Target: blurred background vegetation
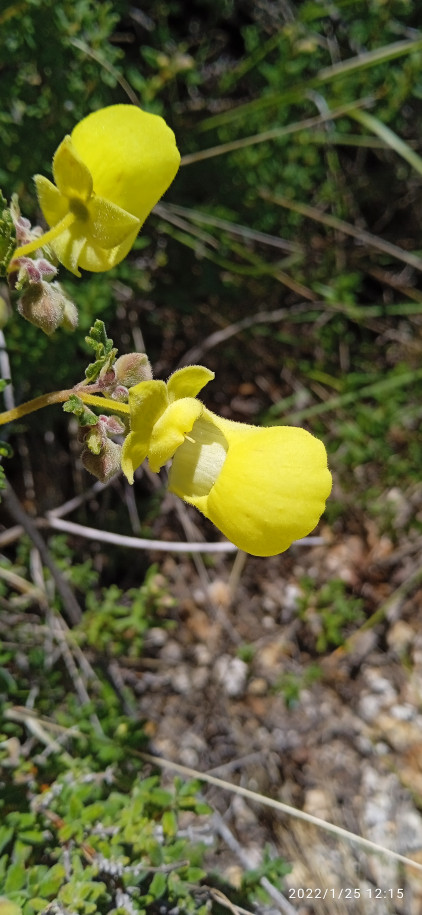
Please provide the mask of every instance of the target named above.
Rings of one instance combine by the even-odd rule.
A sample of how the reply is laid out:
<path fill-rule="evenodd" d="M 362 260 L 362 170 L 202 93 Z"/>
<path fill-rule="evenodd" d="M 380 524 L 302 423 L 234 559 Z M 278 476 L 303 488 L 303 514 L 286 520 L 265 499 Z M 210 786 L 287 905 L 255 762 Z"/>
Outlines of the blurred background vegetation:
<path fill-rule="evenodd" d="M 168 376 L 190 353 L 217 373 L 206 397 L 209 406 L 232 418 L 261 423 L 301 423 L 324 439 L 336 484 L 325 516 L 335 536 L 367 530 L 369 518 L 395 542 L 418 534 L 422 528 L 421 441 L 417 433 L 422 413 L 422 262 L 421 241 L 422 157 L 422 14 L 411 0 L 327 0 L 273 3 L 268 0 L 161 0 L 97 2 L 93 0 L 19 0 L 0 4 L 0 184 L 6 197 L 17 191 L 24 216 L 38 218 L 31 178 L 34 173 L 50 174 L 52 154 L 65 133 L 89 111 L 108 104 L 132 102 L 164 116 L 176 134 L 183 164 L 172 187 L 147 222 L 129 258 L 108 274 L 61 279 L 80 309 L 79 331 L 47 338 L 12 311 L 4 329 L 16 402 L 81 381 L 89 355 L 83 339 L 94 319 L 100 316 L 121 353 L 145 346 L 158 378 Z M 144 631 L 163 617 L 162 582 L 151 598 L 147 558 L 128 564 L 125 550 L 100 551 L 100 546 L 55 536 L 49 544 L 56 562 L 81 595 L 92 594 L 79 640 L 94 649 L 93 614 L 106 621 L 109 603 L 127 608 L 141 648 Z M 7 432 L 16 453 L 7 472 L 30 516 L 42 515 L 91 484 L 79 465 L 75 431 L 58 407 L 21 421 Z M 116 480 L 96 507 L 95 522 L 85 502 L 73 519 L 122 533 L 181 539 L 178 515 L 161 509 L 164 494 L 144 475 L 138 485 L 138 510 L 129 510 L 122 480 Z M 3 676 L 14 703 L 21 704 L 36 682 L 41 713 L 51 714 L 50 672 L 46 673 L 41 642 L 32 646 L 24 672 L 15 670 L 13 646 L 3 649 Z M 100 676 L 95 687 L 106 733 L 120 737 L 109 749 L 110 762 L 123 765 L 120 741 L 131 740 L 133 720 L 121 730 L 121 707 Z M 54 698 L 67 728 L 76 722 L 87 733 L 99 708 L 68 706 L 67 673 L 55 671 Z M 13 859 L 21 862 L 15 899 L 53 899 L 63 873 L 44 890 L 27 889 L 24 861 L 38 861 L 34 834 Z M 322 647 L 341 643 L 342 621 L 363 613 L 360 600 L 343 595 L 334 634 L 322 636 Z M 25 576 L 30 565 L 28 545 L 24 540 L 17 551 L 5 549 L 3 567 Z M 127 649 L 118 612 L 109 632 L 109 654 Z M 53 785 L 66 765 L 44 760 L 43 779 Z M 23 788 L 14 785 L 14 805 L 23 812 L 28 782 L 22 777 Z M 19 820 L 11 818 L 3 844 L 9 855 Z M 178 899 L 156 879 L 145 909 L 166 892 Z M 170 800 L 150 800 L 156 819 L 169 810 Z M 89 912 L 96 888 L 76 905 L 77 912 Z M 170 845 L 177 830 L 168 815 L 164 825 Z M 89 764 L 99 770 L 107 753 L 103 748 Z M 17 724 L 5 726 L 5 741 L 16 737 Z M 5 610 L 13 584 L 2 583 Z M 203 533 L 215 540 L 215 531 L 197 519 Z M 193 896 L 185 911 L 203 911 Z M 98 909 L 107 912 L 108 883 Z M 132 791 L 133 773 L 125 773 L 126 791 Z M 28 900 L 25 915 L 43 907 Z M 21 770 L 37 781 L 26 759 Z M 164 864 L 187 854 L 169 852 Z M 192 875 L 180 883 L 188 896 Z M 146 588 L 139 599 L 130 589 Z"/>

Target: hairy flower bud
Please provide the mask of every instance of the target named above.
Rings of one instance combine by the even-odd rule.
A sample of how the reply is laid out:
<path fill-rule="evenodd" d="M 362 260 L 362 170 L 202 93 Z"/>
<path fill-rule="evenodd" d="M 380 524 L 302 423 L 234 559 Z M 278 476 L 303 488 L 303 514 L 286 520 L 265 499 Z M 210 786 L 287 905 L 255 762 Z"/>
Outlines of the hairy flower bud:
<path fill-rule="evenodd" d="M 18 312 L 27 320 L 44 331 L 47 335 L 51 335 L 60 325 L 69 330 L 74 330 L 78 322 L 78 317 L 76 307 L 66 296 L 60 284 L 56 282 L 46 282 L 42 280 L 30 284 L 23 293 L 17 304 Z"/>
<path fill-rule="evenodd" d="M 111 440 L 107 439 L 104 445 L 101 449 L 100 453 L 95 454 L 87 448 L 82 452 L 81 458 L 82 463 L 86 470 L 103 483 L 107 482 L 120 470 L 121 452 L 121 446 Z"/>
<path fill-rule="evenodd" d="M 17 291 L 21 291 L 29 285 L 40 283 L 43 280 L 51 280 L 57 273 L 57 268 L 45 258 L 34 259 L 28 256 L 23 256 L 18 258 L 14 258 L 9 265 L 9 286 Z"/>
<path fill-rule="evenodd" d="M 113 399 L 119 402 L 128 402 L 129 389 L 142 381 L 152 380 L 152 371 L 148 358 L 145 353 L 134 352 L 119 357 L 113 365 L 104 369 L 100 375 L 99 381 L 103 392 Z"/>
<path fill-rule="evenodd" d="M 18 311 L 25 319 L 42 330 L 48 335 L 51 335 L 62 323 L 64 315 L 65 299 L 61 289 L 58 284 L 43 281 L 29 285 L 20 298 L 17 305 Z"/>
<path fill-rule="evenodd" d="M 147 355 L 143 353 L 134 352 L 123 355 L 117 359 L 113 367 L 115 374 L 116 381 L 127 388 L 131 387 L 142 381 L 146 381 L 152 379 L 152 370 Z"/>
<path fill-rule="evenodd" d="M 72 301 L 66 298 L 65 298 L 63 318 L 62 323 L 62 327 L 67 330 L 71 331 L 75 330 L 78 324 L 78 312 L 76 307 Z"/>

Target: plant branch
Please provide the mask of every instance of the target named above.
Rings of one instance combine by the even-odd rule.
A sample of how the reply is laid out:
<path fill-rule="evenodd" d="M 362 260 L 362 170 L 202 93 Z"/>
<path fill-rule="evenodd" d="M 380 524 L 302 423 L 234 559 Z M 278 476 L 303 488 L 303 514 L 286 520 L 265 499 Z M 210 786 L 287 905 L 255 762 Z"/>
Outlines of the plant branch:
<path fill-rule="evenodd" d="M 70 396 L 75 394 L 86 404 L 110 411 L 129 415 L 130 409 L 128 405 L 105 397 L 93 395 L 84 392 L 83 388 L 75 387 L 76 388 L 57 391 L 42 395 L 16 407 L 0 414 L 0 426 L 21 418 L 26 415 L 30 414 L 50 405 L 60 403 L 66 402 Z"/>
<path fill-rule="evenodd" d="M 65 614 L 71 625 L 76 625 L 82 617 L 82 611 L 70 587 L 60 572 L 55 563 L 48 548 L 32 520 L 24 510 L 9 483 L 3 494 L 4 501 L 6 508 L 15 521 L 20 523 L 40 554 L 43 563 L 50 571 L 62 600 Z"/>

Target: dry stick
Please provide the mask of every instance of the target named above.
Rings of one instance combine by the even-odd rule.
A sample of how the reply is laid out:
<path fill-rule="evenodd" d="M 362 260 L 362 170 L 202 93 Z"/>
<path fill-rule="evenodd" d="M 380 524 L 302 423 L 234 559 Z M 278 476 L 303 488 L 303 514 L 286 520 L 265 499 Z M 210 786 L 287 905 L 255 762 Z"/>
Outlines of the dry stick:
<path fill-rule="evenodd" d="M 40 588 L 9 569 L 0 567 L 0 579 L 6 581 L 10 588 L 30 597 L 33 601 L 39 601 L 45 598 L 45 594 Z"/>
<path fill-rule="evenodd" d="M 202 884 L 202 886 L 207 890 L 211 898 L 221 906 L 226 908 L 235 915 L 254 915 L 256 914 L 239 906 L 231 902 L 225 894 L 219 889 Z"/>
<path fill-rule="evenodd" d="M 47 514 L 47 520 L 42 519 L 42 525 L 100 542 L 109 543 L 121 547 L 133 549 L 146 549 L 155 551 L 185 553 L 233 553 L 238 549 L 234 544 L 228 541 L 204 542 L 193 541 L 187 542 L 158 540 L 134 537 L 106 531 L 82 525 L 55 517 L 53 512 Z M 308 536 L 293 542 L 292 546 L 319 546 L 326 542 L 324 538 L 319 536 Z M 0 535 L 0 547 L 9 541 Z M 14 528 L 15 539 L 20 528 Z"/>
<path fill-rule="evenodd" d="M 49 517 L 58 518 L 73 511 L 89 499 L 96 495 L 97 493 L 101 492 L 109 486 L 111 481 L 105 484 L 97 480 L 93 485 L 80 494 L 65 502 L 60 506 L 49 511 Z"/>
<path fill-rule="evenodd" d="M 8 484 L 4 492 L 3 497 L 6 508 L 15 521 L 21 525 L 37 549 L 45 566 L 49 569 L 63 602 L 63 608 L 68 620 L 72 625 L 76 625 L 82 618 L 82 611 L 70 587 L 60 572 L 55 563 L 48 548 L 34 523 L 22 507 L 10 484 Z"/>
<path fill-rule="evenodd" d="M 0 328 L 0 374 L 2 379 L 10 381 L 9 382 L 3 391 L 4 402 L 7 409 L 12 409 L 14 406 L 13 390 L 11 382 L 11 371 L 9 358 L 4 335 L 2 330 Z"/>
<path fill-rule="evenodd" d="M 422 864 L 370 840 L 362 837 L 343 828 L 270 797 L 262 795 L 241 786 L 230 783 L 208 774 L 141 751 L 133 751 L 135 755 L 149 763 L 165 770 L 173 771 L 187 778 L 194 778 L 268 807 L 316 826 L 369 850 L 377 852 L 422 872 Z"/>
<path fill-rule="evenodd" d="M 214 825 L 227 846 L 236 854 L 242 866 L 248 870 L 252 868 L 252 863 L 248 854 L 242 847 L 233 834 L 225 822 L 222 816 L 216 811 L 214 811 L 212 819 Z M 273 900 L 279 905 L 283 915 L 295 915 L 296 910 L 284 896 L 271 883 L 266 877 L 261 877 L 260 883 Z"/>
<path fill-rule="evenodd" d="M 106 57 L 96 51 L 89 45 L 85 42 L 79 39 L 73 37 L 68 39 L 70 43 L 84 54 L 90 57 L 114 77 L 128 97 L 132 104 L 138 107 L 141 107 L 141 102 L 128 82 L 122 75 L 117 68 L 110 64 Z"/>
<path fill-rule="evenodd" d="M 89 704 L 91 700 L 83 679 L 77 666 L 71 650 L 70 650 L 66 634 L 67 626 L 50 611 L 49 615 L 51 619 L 47 619 L 47 624 L 51 627 L 54 636 L 59 646 L 63 659 L 73 683 L 81 705 Z M 102 734 L 104 733 L 97 715 L 93 714 L 90 719 L 98 731 Z"/>
<path fill-rule="evenodd" d="M 49 525 L 54 529 L 60 530 L 97 541 L 116 545 L 122 547 L 136 549 L 145 549 L 183 553 L 190 553 L 235 552 L 238 548 L 230 542 L 216 542 L 212 543 L 167 541 L 140 538 L 99 530 L 48 515 L 47 520 Z"/>

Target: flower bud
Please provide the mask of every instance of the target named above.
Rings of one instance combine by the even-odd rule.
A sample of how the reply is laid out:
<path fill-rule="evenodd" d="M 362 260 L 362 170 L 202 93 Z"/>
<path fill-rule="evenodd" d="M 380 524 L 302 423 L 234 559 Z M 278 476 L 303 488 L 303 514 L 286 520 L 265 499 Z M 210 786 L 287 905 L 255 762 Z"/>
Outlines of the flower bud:
<path fill-rule="evenodd" d="M 23 293 L 17 304 L 18 311 L 26 320 L 43 330 L 47 335 L 51 335 L 57 328 L 63 324 L 69 328 L 75 327 L 75 315 L 69 319 L 69 315 L 72 316 L 75 306 L 66 297 L 59 283 L 49 283 L 42 280 L 39 282 L 31 283 Z"/>
<path fill-rule="evenodd" d="M 11 288 L 20 291 L 30 285 L 39 283 L 43 280 L 51 280 L 57 273 L 57 268 L 45 258 L 34 259 L 28 256 L 24 256 L 12 259 L 9 268 L 9 284 Z"/>
<path fill-rule="evenodd" d="M 81 457 L 82 463 L 86 470 L 92 474 L 103 483 L 107 482 L 120 470 L 121 450 L 121 446 L 108 439 L 99 454 L 93 454 L 88 448 L 83 451 Z"/>
<path fill-rule="evenodd" d="M 134 386 L 140 382 L 152 379 L 152 370 L 147 355 L 143 353 L 134 352 L 120 356 L 113 365 L 116 382 L 127 388 Z"/>
<path fill-rule="evenodd" d="M 62 322 L 64 314 L 64 298 L 61 292 L 56 289 L 55 284 L 42 281 L 30 285 L 25 291 L 18 302 L 17 308 L 19 313 L 28 321 L 42 330 L 49 336 L 59 327 Z"/>
<path fill-rule="evenodd" d="M 115 415 L 110 415 L 110 416 L 101 414 L 99 417 L 99 422 L 106 431 L 107 435 L 121 435 L 125 433 L 126 429 L 125 423 L 123 422 L 121 418 Z"/>
<path fill-rule="evenodd" d="M 69 331 L 74 331 L 78 324 L 78 312 L 76 307 L 72 301 L 66 298 L 64 305 L 64 311 L 62 323 L 63 328 Z"/>

